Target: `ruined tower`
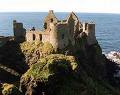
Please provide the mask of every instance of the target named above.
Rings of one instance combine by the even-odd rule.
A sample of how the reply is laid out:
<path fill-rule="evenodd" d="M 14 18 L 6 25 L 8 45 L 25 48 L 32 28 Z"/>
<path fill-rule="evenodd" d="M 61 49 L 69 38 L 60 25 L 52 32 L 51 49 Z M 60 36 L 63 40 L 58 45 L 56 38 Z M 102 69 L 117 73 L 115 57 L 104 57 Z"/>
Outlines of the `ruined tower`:
<path fill-rule="evenodd" d="M 13 28 L 15 41 L 20 42 L 25 41 L 26 29 L 23 28 L 23 24 L 22 23 L 18 23 L 15 19 L 13 22 Z"/>
<path fill-rule="evenodd" d="M 53 11 L 54 10 L 51 10 L 47 13 L 49 14 L 45 17 L 44 22 L 44 29 L 48 31 L 50 30 L 50 23 L 54 23 L 54 24 L 58 22 L 58 20 L 55 15 Z"/>
<path fill-rule="evenodd" d="M 83 32 L 85 32 L 87 36 L 87 39 L 88 45 L 92 45 L 97 43 L 97 41 L 95 35 L 95 25 L 92 21 L 91 23 L 83 23 Z"/>
<path fill-rule="evenodd" d="M 58 34 L 56 24 L 52 23 L 50 23 L 49 27 L 50 25 L 50 32 L 49 30 L 50 34 L 49 36 L 50 38 L 49 42 L 53 45 L 53 46 L 56 52 L 58 48 Z"/>
<path fill-rule="evenodd" d="M 58 38 L 57 29 L 56 25 L 58 21 L 55 15 L 54 14 L 53 10 L 51 10 L 47 13 L 49 14 L 45 17 L 44 24 L 45 33 L 46 32 L 50 33 L 49 34 L 49 41 L 53 46 L 55 49 L 56 51 L 58 48 Z"/>

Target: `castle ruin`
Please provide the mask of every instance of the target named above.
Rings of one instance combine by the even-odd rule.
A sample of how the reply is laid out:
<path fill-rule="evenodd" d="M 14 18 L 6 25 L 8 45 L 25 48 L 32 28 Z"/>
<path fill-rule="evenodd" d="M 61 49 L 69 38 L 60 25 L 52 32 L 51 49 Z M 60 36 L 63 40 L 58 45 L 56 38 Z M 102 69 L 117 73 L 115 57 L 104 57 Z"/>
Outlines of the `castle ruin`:
<path fill-rule="evenodd" d="M 33 27 L 31 30 L 27 30 L 24 28 L 22 23 L 18 23 L 15 19 L 13 22 L 14 36 L 16 41 L 26 41 L 31 42 L 35 40 L 38 41 L 46 42 L 50 42 L 53 46 L 55 49 L 55 50 L 59 49 L 63 49 L 64 48 L 70 44 L 74 46 L 76 41 L 75 38 L 77 36 L 82 35 L 80 34 L 85 33 L 87 37 L 87 39 L 88 45 L 92 45 L 96 43 L 97 41 L 96 42 L 95 31 L 95 24 L 93 23 L 81 23 L 78 18 L 75 14 L 76 13 L 71 12 L 67 18 L 68 19 L 62 20 L 58 20 L 55 15 L 53 11 L 54 10 L 50 10 L 44 20 L 44 29 L 43 31 L 37 30 Z"/>

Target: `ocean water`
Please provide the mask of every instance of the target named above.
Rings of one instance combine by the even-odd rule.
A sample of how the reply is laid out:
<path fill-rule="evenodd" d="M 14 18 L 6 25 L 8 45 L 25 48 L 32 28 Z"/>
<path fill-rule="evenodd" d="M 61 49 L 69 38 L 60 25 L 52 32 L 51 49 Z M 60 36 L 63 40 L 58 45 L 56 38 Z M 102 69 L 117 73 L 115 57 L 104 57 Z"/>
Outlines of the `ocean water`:
<path fill-rule="evenodd" d="M 95 23 L 96 25 L 96 36 L 99 43 L 102 48 L 103 52 L 107 52 L 105 53 L 112 51 L 120 51 L 120 14 L 105 14 L 97 13 L 99 14 L 93 13 L 76 13 L 76 14 L 82 23 L 83 22 L 87 21 L 89 22 L 91 21 Z M 29 29 L 34 26 L 35 27 L 39 29 L 42 29 L 43 27 L 43 25 L 44 17 L 48 14 L 43 12 L 38 12 L 36 13 L 0 13 L 0 37 L 1 35 L 6 36 L 12 36 L 13 34 L 12 24 L 13 20 L 18 20 L 16 21 L 21 22 L 23 23 L 25 28 Z M 56 17 L 60 19 L 66 19 L 69 13 L 65 13 L 61 12 L 62 13 L 55 13 Z"/>

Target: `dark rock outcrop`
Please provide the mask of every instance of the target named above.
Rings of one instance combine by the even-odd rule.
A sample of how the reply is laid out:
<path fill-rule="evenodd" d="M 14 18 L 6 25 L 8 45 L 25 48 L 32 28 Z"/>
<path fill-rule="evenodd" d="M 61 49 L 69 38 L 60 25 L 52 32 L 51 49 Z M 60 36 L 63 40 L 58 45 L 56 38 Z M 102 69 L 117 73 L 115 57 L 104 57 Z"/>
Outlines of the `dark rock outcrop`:
<path fill-rule="evenodd" d="M 7 79 L 7 76 L 10 76 L 10 83 L 15 84 L 15 88 L 19 87 L 21 93 L 24 95 L 118 95 L 120 94 L 119 90 L 119 86 L 116 84 L 120 82 L 119 81 L 119 80 L 114 78 L 114 73 L 116 69 L 116 68 L 115 64 L 108 60 L 102 53 L 102 51 L 98 43 L 94 44 L 90 46 L 87 44 L 85 35 L 82 35 L 82 38 L 78 38 L 76 42 L 76 46 L 71 45 L 62 50 L 59 50 L 59 52 L 55 52 L 51 44 L 47 43 L 35 42 L 31 43 L 25 42 L 20 44 L 14 43 L 16 42 L 11 42 L 5 45 L 3 49 L 2 47 L 0 53 L 1 51 L 2 57 L 0 61 L 1 61 L 1 65 L 3 68 L 3 65 L 7 67 L 6 69 L 4 68 L 2 69 L 7 71 L 6 77 L 2 80 Z M 16 86 L 15 82 L 20 80 L 20 82 Z M 0 88 L 1 92 L 4 90 Z M 11 56 L 10 55 L 13 53 L 14 52 L 15 53 Z M 7 50 L 9 46 L 10 50 Z M 20 79 L 21 74 L 23 74 L 21 78 Z M 8 83 L 8 80 L 4 81 Z M 18 92 L 20 92 L 18 90 L 14 90 Z M 12 73 L 8 71 L 10 71 L 11 69 Z M 6 52 L 2 51 L 7 51 L 7 54 Z M 8 58 L 7 58 L 9 55 L 10 57 Z M 3 60 L 3 58 L 5 59 L 7 60 Z M 6 62 L 10 62 L 9 64 Z M 9 75 L 9 74 L 9 73 L 13 75 Z M 17 94 L 13 94 L 11 95 L 15 95 Z M 18 73 L 18 76 L 14 76 L 17 75 Z M 18 56 L 18 58 L 15 57 Z M 55 54 L 58 53 L 60 54 Z"/>

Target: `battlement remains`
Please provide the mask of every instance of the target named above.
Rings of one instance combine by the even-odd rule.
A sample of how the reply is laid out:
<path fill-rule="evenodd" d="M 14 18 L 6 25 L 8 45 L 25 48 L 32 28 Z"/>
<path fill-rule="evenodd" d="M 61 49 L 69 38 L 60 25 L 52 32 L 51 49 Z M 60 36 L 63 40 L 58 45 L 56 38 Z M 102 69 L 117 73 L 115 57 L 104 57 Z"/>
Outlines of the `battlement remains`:
<path fill-rule="evenodd" d="M 17 22 L 15 19 L 13 22 L 13 28 L 15 41 L 16 41 L 20 42 L 25 41 L 26 30 L 23 26 L 23 23 Z"/>
<path fill-rule="evenodd" d="M 81 23 L 80 21 L 74 12 L 72 12 L 68 15 L 66 19 L 60 20 L 56 17 L 53 11 L 54 10 L 50 10 L 44 20 L 44 24 L 43 26 L 44 30 L 41 31 L 34 28 L 36 27 L 34 27 L 30 30 L 26 30 L 23 25 L 23 23 L 20 23 L 15 20 L 13 22 L 13 26 L 15 39 L 16 41 L 20 41 L 21 39 L 25 41 L 26 39 L 26 41 L 30 41 L 30 42 L 35 40 L 45 42 L 50 42 L 53 46 L 56 49 L 54 50 L 62 49 L 68 46 L 68 45 L 72 45 L 74 46 L 76 41 L 76 37 L 81 37 L 79 36 L 81 32 L 84 32 L 86 34 L 87 38 L 88 45 L 91 45 L 96 43 L 97 41 L 96 42 L 95 31 L 95 23 L 91 22 L 90 23 L 84 22 L 86 23 Z"/>
<path fill-rule="evenodd" d="M 97 41 L 95 35 L 95 23 L 92 22 L 88 23 L 84 22 L 86 23 L 83 23 L 83 32 L 85 32 L 87 36 L 87 40 L 89 45 L 91 45 L 97 43 Z"/>

